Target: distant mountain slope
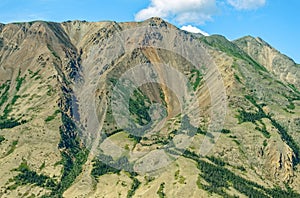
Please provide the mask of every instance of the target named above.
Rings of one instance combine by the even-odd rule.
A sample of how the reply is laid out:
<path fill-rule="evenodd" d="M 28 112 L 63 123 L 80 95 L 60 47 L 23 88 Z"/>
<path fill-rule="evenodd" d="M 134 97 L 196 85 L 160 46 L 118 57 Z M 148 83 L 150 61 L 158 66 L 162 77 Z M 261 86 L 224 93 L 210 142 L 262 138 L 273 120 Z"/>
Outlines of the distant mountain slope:
<path fill-rule="evenodd" d="M 241 38 L 234 41 L 236 45 L 247 53 L 254 59 L 262 65 L 263 65 L 271 72 L 278 76 L 281 80 L 294 85 L 299 89 L 300 88 L 299 77 L 299 66 L 290 58 L 282 54 L 267 43 L 260 38 L 254 38 L 250 36 L 245 37 Z"/>
<path fill-rule="evenodd" d="M 300 108 L 299 65 L 273 48 L 261 39 L 248 36 L 231 42 L 221 35 L 204 36 L 183 31 L 159 18 L 151 18 L 141 23 L 132 22 L 118 23 L 109 21 L 101 22 L 71 21 L 60 23 L 38 21 L 28 23 L 0 24 L 0 197 L 209 197 L 300 197 L 300 135 Z"/>

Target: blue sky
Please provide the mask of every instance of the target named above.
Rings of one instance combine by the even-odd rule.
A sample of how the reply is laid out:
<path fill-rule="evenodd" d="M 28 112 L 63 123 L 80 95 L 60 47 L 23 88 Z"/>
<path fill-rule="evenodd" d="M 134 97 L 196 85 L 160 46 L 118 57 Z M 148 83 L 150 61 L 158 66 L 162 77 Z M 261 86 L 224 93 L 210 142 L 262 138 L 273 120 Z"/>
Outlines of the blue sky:
<path fill-rule="evenodd" d="M 112 0 L 108 1 L 92 0 L 79 1 L 71 0 L 0 0 L 0 22 L 4 23 L 26 21 L 39 20 L 56 21 L 58 22 L 77 19 L 81 20 L 94 21 L 110 20 L 119 21 L 129 21 L 142 20 L 152 16 L 159 16 L 174 24 L 179 27 L 191 25 L 211 34 L 221 34 L 232 40 L 246 35 L 259 36 L 283 53 L 294 59 L 298 63 L 300 63 L 300 30 L 299 17 L 300 1 L 298 0 L 237 0 Z"/>

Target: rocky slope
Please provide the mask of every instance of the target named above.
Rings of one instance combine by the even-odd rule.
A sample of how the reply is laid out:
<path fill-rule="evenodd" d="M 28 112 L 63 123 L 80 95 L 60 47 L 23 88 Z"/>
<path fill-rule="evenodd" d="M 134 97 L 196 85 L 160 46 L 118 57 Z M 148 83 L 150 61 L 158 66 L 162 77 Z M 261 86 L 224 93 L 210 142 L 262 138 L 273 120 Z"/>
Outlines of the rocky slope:
<path fill-rule="evenodd" d="M 239 48 L 243 50 L 248 54 L 255 60 L 262 65 L 264 65 L 269 71 L 277 76 L 280 80 L 296 85 L 299 89 L 299 66 L 290 58 L 282 54 L 267 43 L 260 38 L 254 38 L 250 36 L 247 36 L 234 41 L 234 42 Z"/>
<path fill-rule="evenodd" d="M 209 197 L 300 197 L 299 167 L 300 157 L 299 90 L 298 65 L 259 38 L 245 37 L 232 42 L 217 34 L 207 37 L 182 31 L 159 18 L 152 18 L 141 23 L 132 23 L 70 21 L 61 23 L 39 21 L 27 23 L 0 25 L 0 185 L 0 197 Z"/>

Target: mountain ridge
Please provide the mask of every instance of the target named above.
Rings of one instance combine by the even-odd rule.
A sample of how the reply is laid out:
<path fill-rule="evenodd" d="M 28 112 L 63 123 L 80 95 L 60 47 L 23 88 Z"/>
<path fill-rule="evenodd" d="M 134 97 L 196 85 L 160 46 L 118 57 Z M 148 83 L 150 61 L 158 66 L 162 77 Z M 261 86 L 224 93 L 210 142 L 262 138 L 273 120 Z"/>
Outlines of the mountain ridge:
<path fill-rule="evenodd" d="M 91 22 L 84 20 L 69 20 L 61 22 L 46 21 L 40 20 L 33 20 L 35 21 L 23 22 L 14 22 L 4 23 L 0 23 L 1 26 L 13 25 L 20 24 L 31 24 L 40 22 L 43 23 L 65 24 L 68 23 L 89 23 L 93 24 L 102 23 L 106 23 L 125 24 L 133 24 L 138 22 L 135 22 L 119 22 L 111 20 L 107 20 Z M 261 41 L 268 46 L 274 49 L 275 49 L 272 45 L 267 42 L 260 37 L 256 37 L 249 35 L 245 36 L 242 36 L 244 37 L 234 39 L 233 42 L 235 43 L 240 40 L 243 40 L 249 38 L 256 39 Z M 170 25 L 179 30 L 179 28 L 166 21 L 165 21 L 161 18 L 157 17 L 153 17 L 146 20 L 142 22 L 139 22 L 144 24 L 150 22 L 150 23 L 154 21 L 160 21 L 169 25 Z M 283 55 L 290 59 L 295 63 L 295 62 L 292 58 L 285 54 L 281 54 Z M 193 33 L 186 31 L 187 32 L 191 34 L 195 34 L 205 36 L 200 33 Z M 209 35 L 211 36 L 218 35 L 220 34 L 212 34 L 214 35 Z M 181 30 L 184 31 L 186 30 Z M 225 36 L 224 37 L 227 39 Z"/>

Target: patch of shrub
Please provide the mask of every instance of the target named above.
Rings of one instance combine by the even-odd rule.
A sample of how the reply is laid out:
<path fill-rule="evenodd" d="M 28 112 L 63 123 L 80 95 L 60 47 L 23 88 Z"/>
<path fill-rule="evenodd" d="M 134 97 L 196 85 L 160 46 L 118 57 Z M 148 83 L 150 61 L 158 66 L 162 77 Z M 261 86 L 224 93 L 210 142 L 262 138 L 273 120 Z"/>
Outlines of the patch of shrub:
<path fill-rule="evenodd" d="M 91 174 L 97 181 L 98 177 L 99 177 L 108 173 L 119 173 L 121 170 L 117 168 L 113 167 L 115 166 L 114 161 L 111 156 L 107 156 L 103 155 L 99 157 L 99 159 L 97 158 L 93 160 L 93 168 L 91 172 Z"/>
<path fill-rule="evenodd" d="M 9 155 L 15 151 L 13 150 L 15 150 L 18 143 L 18 140 L 14 140 L 11 144 L 10 147 L 11 148 L 7 151 L 6 156 Z"/>
<path fill-rule="evenodd" d="M 0 135 L 0 145 L 4 140 L 5 142 L 5 139 L 3 135 Z"/>
<path fill-rule="evenodd" d="M 26 162 L 22 162 L 18 168 L 13 170 L 18 172 L 20 173 L 13 178 L 14 184 L 14 186 L 22 186 L 28 184 L 32 184 L 41 187 L 49 189 L 53 189 L 56 185 L 56 181 L 51 178 L 50 177 L 43 174 L 38 174 L 34 171 L 30 170 Z"/>
<path fill-rule="evenodd" d="M 137 190 L 141 183 L 138 179 L 132 176 L 131 177 L 131 178 L 133 181 L 131 188 L 128 192 L 127 197 L 128 198 L 134 197 L 132 196 L 134 195 L 136 190 Z"/>
<path fill-rule="evenodd" d="M 205 161 L 199 156 L 193 152 L 186 150 L 183 154 L 184 157 L 189 158 L 197 162 L 198 166 L 197 166 L 201 172 L 200 177 L 197 182 L 197 186 L 211 193 L 214 193 L 224 197 L 232 197 L 227 194 L 225 190 L 231 188 L 235 189 L 248 197 L 258 197 L 262 198 L 267 197 L 265 198 L 272 197 L 300 197 L 300 194 L 297 193 L 291 190 L 285 190 L 278 188 L 267 188 L 256 183 L 239 176 L 225 167 L 221 165 L 213 164 Z M 201 183 L 200 178 L 203 178 L 207 184 Z"/>
<path fill-rule="evenodd" d="M 58 110 L 55 111 L 52 115 L 48 116 L 45 120 L 45 122 L 49 122 L 55 119 L 55 118 L 60 112 L 59 108 Z"/>
<path fill-rule="evenodd" d="M 222 128 L 221 133 L 226 134 L 228 134 L 232 132 L 228 129 L 223 129 Z"/>
<path fill-rule="evenodd" d="M 262 128 L 261 128 L 257 126 L 256 125 L 255 130 L 260 131 L 264 136 L 265 137 L 269 139 L 271 136 L 271 135 L 267 130 L 265 125 L 263 125 Z"/>
<path fill-rule="evenodd" d="M 157 193 L 159 197 L 160 198 L 165 198 L 166 196 L 164 192 L 165 185 L 164 181 L 163 183 L 161 183 L 159 188 L 157 192 Z"/>

